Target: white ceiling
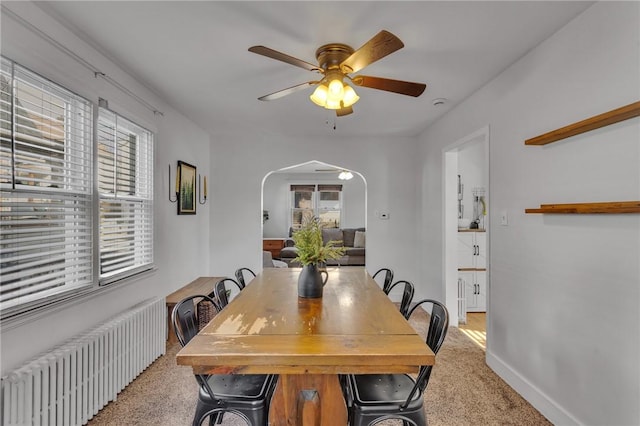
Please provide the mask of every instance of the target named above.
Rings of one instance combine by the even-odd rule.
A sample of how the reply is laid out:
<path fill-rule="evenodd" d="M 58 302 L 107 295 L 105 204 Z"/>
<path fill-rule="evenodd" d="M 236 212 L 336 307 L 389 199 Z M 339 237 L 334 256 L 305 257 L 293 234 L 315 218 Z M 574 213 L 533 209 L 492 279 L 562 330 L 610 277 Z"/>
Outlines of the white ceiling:
<path fill-rule="evenodd" d="M 398 2 L 392 1 L 320 2 L 120 1 L 46 1 L 38 4 L 203 128 L 211 132 L 252 128 L 271 133 L 298 136 L 339 135 L 346 137 L 381 135 L 416 136 L 440 116 L 470 95 L 589 6 L 592 2 L 526 1 L 466 2 L 448 1 Z M 312 87 L 270 102 L 257 101 L 257 97 L 317 78 L 317 74 L 271 59 L 248 52 L 249 46 L 262 45 L 315 64 L 315 51 L 322 43 L 339 42 L 358 48 L 382 29 L 392 32 L 404 42 L 406 47 L 361 70 L 361 74 L 426 83 L 428 88 L 421 97 L 416 98 L 365 88 L 355 88 L 362 99 L 354 106 L 354 114 L 336 119 L 334 113 L 316 106 L 308 99 Z M 438 107 L 432 104 L 435 98 L 447 98 L 447 104 Z"/>

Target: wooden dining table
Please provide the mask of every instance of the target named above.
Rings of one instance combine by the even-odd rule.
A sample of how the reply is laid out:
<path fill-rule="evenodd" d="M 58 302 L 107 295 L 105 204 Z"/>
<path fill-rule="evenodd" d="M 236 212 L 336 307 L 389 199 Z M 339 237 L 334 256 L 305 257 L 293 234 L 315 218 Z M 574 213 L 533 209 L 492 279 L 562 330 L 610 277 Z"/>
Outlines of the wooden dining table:
<path fill-rule="evenodd" d="M 398 373 L 416 373 L 420 365 L 434 365 L 435 355 L 364 268 L 356 267 L 328 268 L 328 279 L 321 298 L 307 299 L 298 297 L 297 284 L 300 268 L 266 268 L 255 278 L 177 354 L 177 364 L 191 366 L 195 374 L 279 374 L 278 381 L 270 406 L 269 419 L 270 425 L 347 425 L 347 410 L 337 374 Z"/>

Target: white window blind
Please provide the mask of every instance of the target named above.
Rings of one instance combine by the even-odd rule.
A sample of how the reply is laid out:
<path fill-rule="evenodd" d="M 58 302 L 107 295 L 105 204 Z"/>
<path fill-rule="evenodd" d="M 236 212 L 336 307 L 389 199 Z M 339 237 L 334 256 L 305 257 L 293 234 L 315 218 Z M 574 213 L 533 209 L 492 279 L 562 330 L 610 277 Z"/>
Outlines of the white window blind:
<path fill-rule="evenodd" d="M 106 283 L 152 267 L 153 261 L 153 137 L 152 133 L 107 109 L 100 108 L 98 120 L 98 186 L 100 201 L 100 275 L 101 283 Z"/>
<path fill-rule="evenodd" d="M 3 312 L 15 306 L 46 299 L 50 296 L 91 285 L 93 281 L 92 200 L 93 163 L 92 156 L 92 107 L 90 102 L 6 59 L 1 57 L 0 86 L 0 300 Z"/>

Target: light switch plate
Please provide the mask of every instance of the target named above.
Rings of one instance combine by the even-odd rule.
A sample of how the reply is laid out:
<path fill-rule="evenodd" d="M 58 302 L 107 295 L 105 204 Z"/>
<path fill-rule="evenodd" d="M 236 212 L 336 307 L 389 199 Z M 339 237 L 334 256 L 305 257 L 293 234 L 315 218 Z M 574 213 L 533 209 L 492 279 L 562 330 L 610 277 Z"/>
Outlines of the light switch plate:
<path fill-rule="evenodd" d="M 503 226 L 507 226 L 508 224 L 508 215 L 507 210 L 502 210 L 500 216 L 500 224 Z"/>

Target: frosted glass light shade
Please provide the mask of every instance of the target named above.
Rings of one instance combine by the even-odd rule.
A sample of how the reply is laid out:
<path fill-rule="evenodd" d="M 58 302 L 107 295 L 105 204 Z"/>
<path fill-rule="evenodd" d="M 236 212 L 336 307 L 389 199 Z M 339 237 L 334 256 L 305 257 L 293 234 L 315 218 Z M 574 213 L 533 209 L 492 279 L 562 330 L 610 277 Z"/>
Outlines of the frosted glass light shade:
<path fill-rule="evenodd" d="M 335 99 L 339 100 L 342 99 L 344 93 L 344 89 L 342 81 L 337 79 L 335 79 L 330 82 L 328 87 L 329 91 L 329 98 Z"/>
<path fill-rule="evenodd" d="M 343 106 L 345 107 L 349 107 L 356 103 L 359 99 L 359 97 L 351 86 L 345 84 L 344 87 Z"/>
<path fill-rule="evenodd" d="M 353 178 L 353 174 L 349 171 L 344 171 L 344 170 L 339 174 L 338 178 L 341 180 L 349 180 Z"/>
<path fill-rule="evenodd" d="M 320 84 L 315 90 L 311 96 L 310 97 L 311 100 L 317 105 L 323 107 L 325 107 L 328 95 L 328 89 L 326 85 L 322 84 Z"/>

